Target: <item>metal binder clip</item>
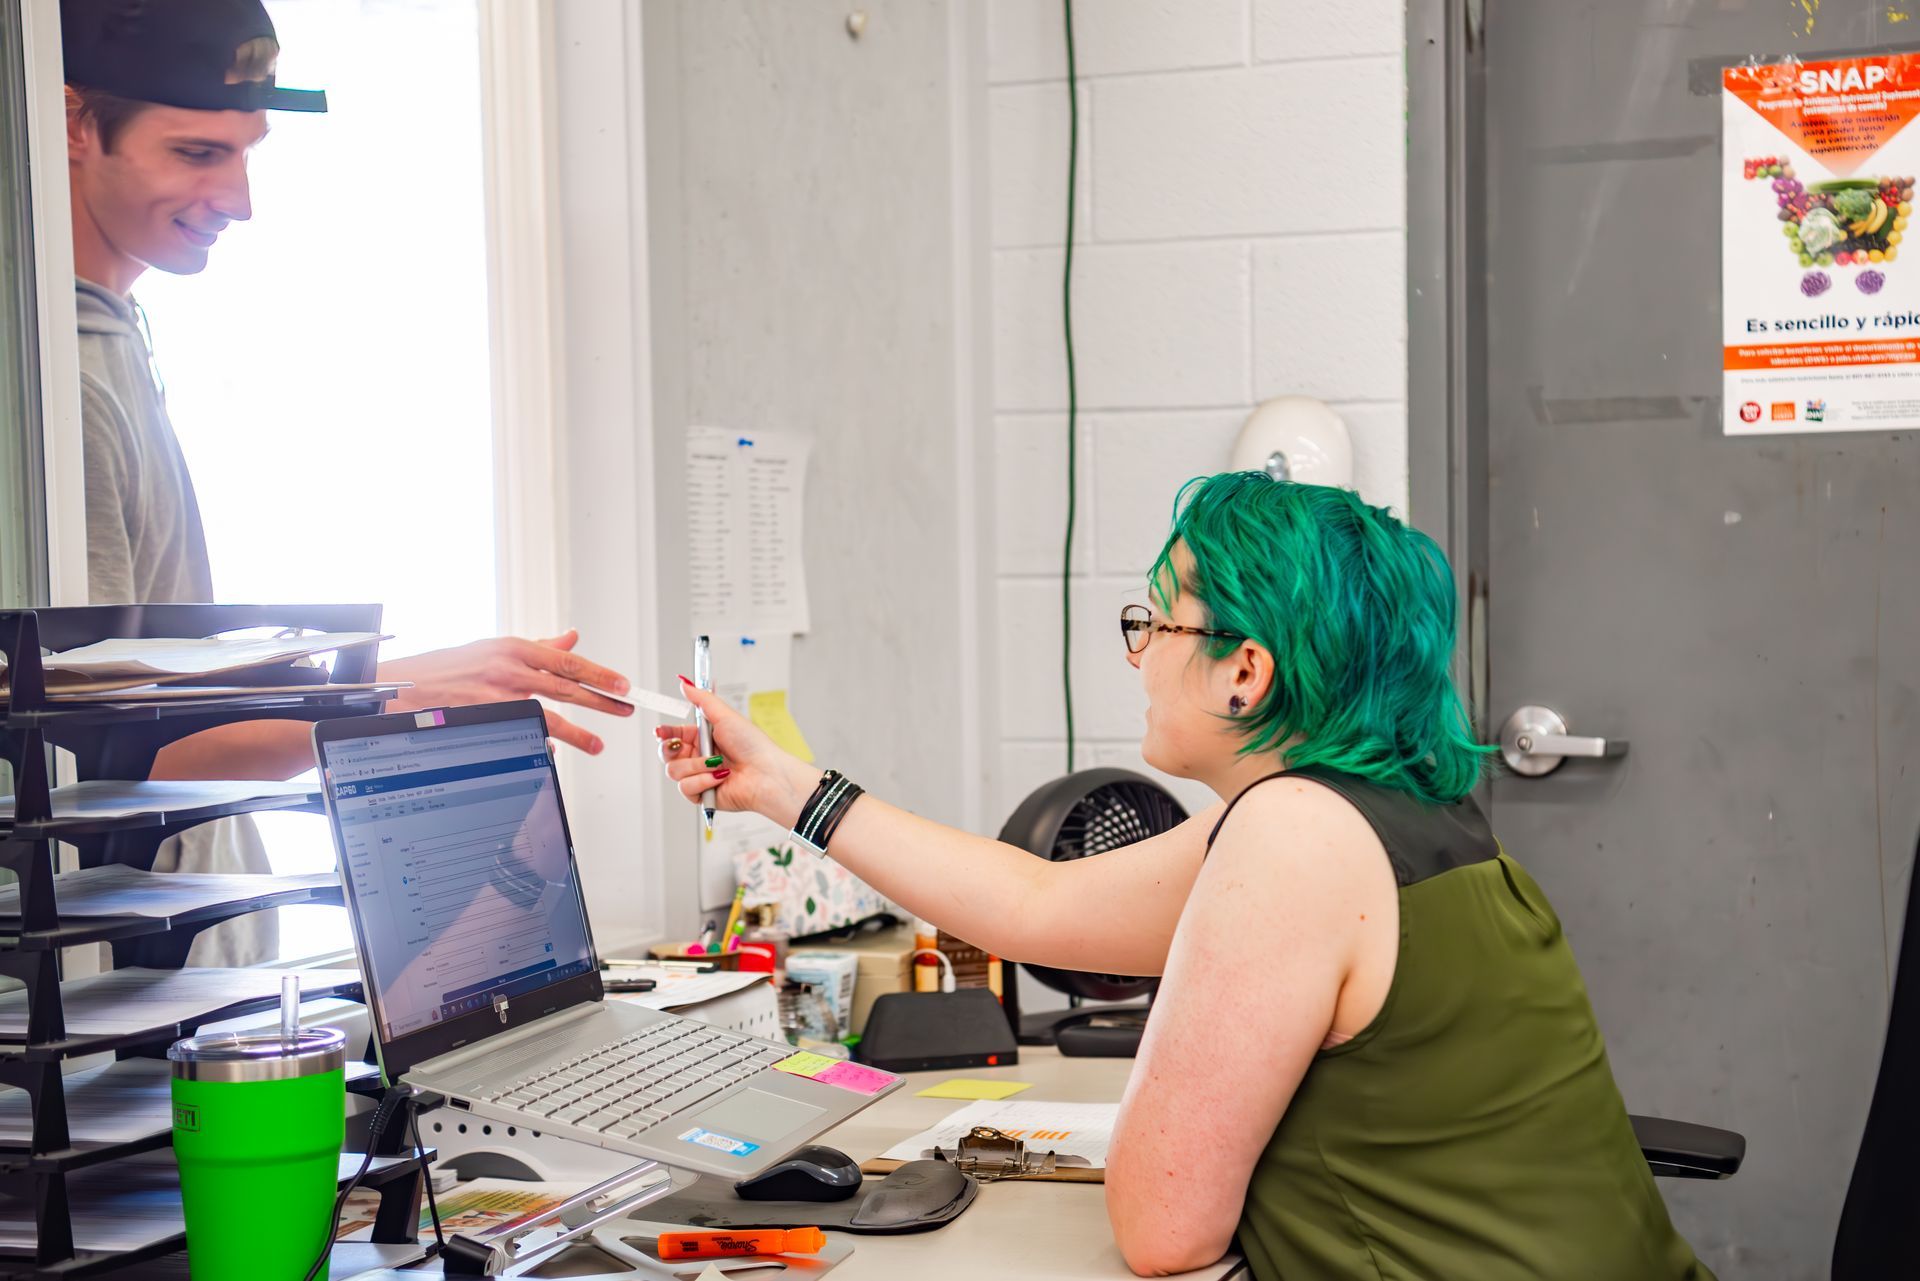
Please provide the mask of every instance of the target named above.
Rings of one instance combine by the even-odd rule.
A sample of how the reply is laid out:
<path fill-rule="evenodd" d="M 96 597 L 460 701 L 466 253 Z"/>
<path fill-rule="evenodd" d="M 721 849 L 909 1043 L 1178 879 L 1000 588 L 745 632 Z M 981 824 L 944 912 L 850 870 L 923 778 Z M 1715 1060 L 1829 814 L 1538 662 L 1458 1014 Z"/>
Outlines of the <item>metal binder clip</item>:
<path fill-rule="evenodd" d="M 935 1147 L 935 1159 L 952 1162 L 961 1172 L 983 1182 L 1052 1175 L 1056 1167 L 1055 1152 L 1028 1153 L 1024 1141 L 991 1127 L 977 1126 L 959 1139 L 952 1154 Z"/>

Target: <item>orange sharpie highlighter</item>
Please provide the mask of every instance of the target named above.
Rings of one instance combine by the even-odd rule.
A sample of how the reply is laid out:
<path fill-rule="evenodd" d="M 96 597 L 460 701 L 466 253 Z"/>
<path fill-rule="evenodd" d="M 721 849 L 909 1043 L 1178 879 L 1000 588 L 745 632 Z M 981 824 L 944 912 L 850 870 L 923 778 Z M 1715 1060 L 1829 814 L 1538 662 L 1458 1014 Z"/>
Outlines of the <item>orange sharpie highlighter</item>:
<path fill-rule="evenodd" d="M 825 1247 L 825 1234 L 818 1227 L 800 1227 L 791 1229 L 745 1229 L 734 1231 L 693 1231 L 662 1234 L 657 1240 L 656 1254 L 664 1261 L 778 1254 L 813 1254 Z"/>

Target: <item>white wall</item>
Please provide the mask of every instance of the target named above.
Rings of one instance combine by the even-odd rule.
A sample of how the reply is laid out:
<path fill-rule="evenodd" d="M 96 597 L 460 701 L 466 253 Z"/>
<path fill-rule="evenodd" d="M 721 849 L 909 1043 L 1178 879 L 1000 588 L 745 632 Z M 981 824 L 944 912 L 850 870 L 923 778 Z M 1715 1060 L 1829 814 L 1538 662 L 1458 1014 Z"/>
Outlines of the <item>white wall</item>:
<path fill-rule="evenodd" d="M 660 579 L 641 598 L 667 672 L 679 644 L 674 530 L 678 432 L 692 419 L 743 415 L 836 437 L 869 420 L 881 446 L 917 445 L 919 461 L 894 467 L 939 496 L 917 515 L 815 509 L 816 615 L 825 608 L 826 565 L 855 566 L 888 617 L 927 613 L 942 636 L 973 627 L 980 670 L 963 644 L 948 652 L 957 679 L 931 682 L 916 646 L 881 646 L 905 666 L 872 671 L 874 650 L 849 636 L 811 638 L 796 657 L 796 700 L 835 695 L 809 709 L 808 732 L 821 754 L 931 814 L 993 832 L 1027 790 L 1065 770 L 1058 669 L 1066 389 L 1058 322 L 1067 120 L 1058 0 L 954 0 L 944 8 L 945 41 L 913 4 L 872 3 L 867 39 L 850 43 L 832 5 L 648 5 L 643 39 L 621 0 L 575 0 L 556 41 L 561 84 L 628 76 L 626 108 L 562 107 L 561 136 L 583 144 L 560 214 L 569 239 L 632 244 L 629 264 L 569 252 L 569 320 L 587 292 L 638 289 L 636 312 L 591 359 L 568 358 L 567 395 L 579 397 L 595 372 L 627 375 L 606 405 L 650 408 L 658 421 L 644 493 L 660 536 Z M 1182 480 L 1224 467 L 1232 437 L 1252 404 L 1285 391 L 1320 395 L 1339 407 L 1353 429 L 1361 493 L 1406 506 L 1403 11 L 1387 0 L 1080 0 L 1076 14 L 1082 109 L 1076 296 L 1082 450 L 1074 590 L 1079 762 L 1138 766 L 1141 698 L 1112 617 L 1140 588 Z M 676 927 L 693 906 L 683 858 L 661 848 L 635 883 Z M 899 710 L 898 728 L 964 727 L 972 705 L 981 745 L 860 742 L 877 704 Z M 772 121 L 807 146 L 740 168 L 760 125 Z M 972 457 L 983 475 L 975 503 L 930 483 L 963 480 Z M 709 270 L 716 254 L 765 253 L 743 276 Z M 990 405 L 974 412 L 971 365 L 991 364 Z M 902 341 L 916 342 L 914 360 L 854 359 Z M 875 335 L 860 328 L 881 313 L 915 317 Z M 983 598 L 972 608 L 970 554 L 982 560 Z M 989 776 L 978 808 L 965 795 L 980 772 Z M 851 156 L 821 140 L 859 137 Z M 836 279 L 856 293 L 823 304 Z M 909 184 L 891 157 L 914 157 Z"/>
<path fill-rule="evenodd" d="M 1233 437 L 1253 404 L 1286 392 L 1319 396 L 1339 408 L 1354 436 L 1357 487 L 1368 500 L 1406 510 L 1406 326 L 1403 6 L 1393 0 L 1080 0 L 1075 15 L 1081 129 L 1073 299 L 1080 410 L 1079 477 L 1073 588 L 1076 763 L 1136 767 L 1143 701 L 1113 621 L 1121 604 L 1138 599 L 1181 481 L 1225 468 Z M 987 533 L 997 574 L 1000 753 L 987 821 L 999 823 L 1031 788 L 1066 770 L 1059 661 L 1067 387 L 1060 325 L 1068 118 L 1061 4 L 1042 0 L 992 0 L 988 19 L 996 520 Z M 1208 800 L 1204 788 L 1175 784 L 1190 807 Z"/>
<path fill-rule="evenodd" d="M 962 176 L 971 162 L 963 69 L 966 8 L 911 0 L 864 0 L 865 33 L 852 39 L 841 0 L 652 0 L 643 8 L 654 480 L 649 502 L 660 551 L 656 624 L 662 655 L 687 653 L 684 434 L 694 424 L 787 431 L 813 439 L 803 539 L 813 628 L 793 646 L 792 707 L 821 763 L 842 768 L 877 795 L 945 823 L 973 822 L 986 735 L 978 677 L 980 519 L 975 500 L 986 405 L 972 390 L 970 205 Z M 693 925 L 697 903 L 691 872 L 698 830 L 690 812 L 665 835 L 667 919 Z"/>

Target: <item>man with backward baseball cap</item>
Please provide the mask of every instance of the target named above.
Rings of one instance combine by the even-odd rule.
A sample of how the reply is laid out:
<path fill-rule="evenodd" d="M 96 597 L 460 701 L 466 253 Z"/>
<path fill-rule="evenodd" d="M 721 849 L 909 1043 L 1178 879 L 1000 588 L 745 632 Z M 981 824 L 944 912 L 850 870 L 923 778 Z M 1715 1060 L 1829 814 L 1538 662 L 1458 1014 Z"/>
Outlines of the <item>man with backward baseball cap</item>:
<path fill-rule="evenodd" d="M 268 133 L 268 111 L 326 111 L 325 92 L 281 87 L 274 76 L 280 46 L 262 0 L 61 0 L 82 400 L 90 599 L 95 603 L 204 602 L 214 599 L 209 555 L 191 475 L 169 420 L 146 329 L 130 290 L 148 269 L 191 275 L 204 269 L 215 240 L 230 223 L 251 218 L 247 155 Z M 627 679 L 573 652 L 577 632 L 542 641 L 496 638 L 380 664 L 380 680 L 412 682 L 391 710 L 500 701 L 535 695 L 621 716 L 632 709 L 597 692 L 626 693 Z M 307 727 L 292 722 L 253 722 L 205 732 L 167 747 L 155 762 L 154 778 L 289 778 L 312 767 Z M 270 871 L 257 829 L 244 817 L 196 828 L 162 846 L 155 866 L 166 871 Z M 271 913 L 256 913 L 211 930 L 194 945 L 195 963 L 242 964 L 271 956 L 277 945 Z M 553 735 L 592 754 L 603 748 L 597 735 L 549 712 Z"/>

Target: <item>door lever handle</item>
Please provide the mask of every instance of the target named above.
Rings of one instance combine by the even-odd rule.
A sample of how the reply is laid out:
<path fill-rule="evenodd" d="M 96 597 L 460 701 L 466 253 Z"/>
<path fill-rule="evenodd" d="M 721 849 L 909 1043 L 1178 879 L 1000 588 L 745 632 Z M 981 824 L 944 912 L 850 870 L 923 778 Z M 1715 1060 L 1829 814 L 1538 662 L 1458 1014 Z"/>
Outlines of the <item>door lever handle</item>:
<path fill-rule="evenodd" d="M 1541 777 L 1559 768 L 1567 758 L 1600 759 L 1617 758 L 1627 754 L 1629 744 L 1624 739 L 1575 736 L 1569 734 L 1565 718 L 1552 709 L 1542 706 L 1526 706 L 1515 711 L 1502 729 L 1500 746 L 1503 758 L 1513 773 L 1527 777 Z"/>
<path fill-rule="evenodd" d="M 1534 734 L 1522 733 L 1516 737 L 1516 747 L 1522 755 L 1594 758 L 1620 757 L 1626 754 L 1629 745 L 1626 740 L 1544 733 Z"/>

